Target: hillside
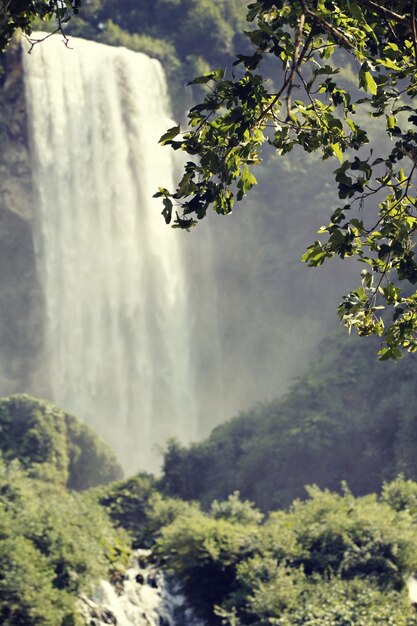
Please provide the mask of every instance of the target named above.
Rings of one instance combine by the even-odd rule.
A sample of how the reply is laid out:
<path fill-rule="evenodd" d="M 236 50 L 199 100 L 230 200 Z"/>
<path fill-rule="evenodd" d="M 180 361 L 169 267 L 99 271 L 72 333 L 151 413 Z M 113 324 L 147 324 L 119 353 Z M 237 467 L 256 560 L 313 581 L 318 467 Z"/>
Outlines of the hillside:
<path fill-rule="evenodd" d="M 294 498 L 305 497 L 304 485 L 313 483 L 331 489 L 339 489 L 342 481 L 346 481 L 355 494 L 360 495 L 380 490 L 383 481 L 392 479 L 400 473 L 411 479 L 417 479 L 415 448 L 417 432 L 417 376 L 414 356 L 410 355 L 396 364 L 377 361 L 375 343 L 337 334 L 322 341 L 313 361 L 284 397 L 265 405 L 261 404 L 216 428 L 206 440 L 187 448 L 175 442 L 169 445 L 165 456 L 163 485 L 167 493 L 187 499 L 197 499 L 207 504 L 214 498 L 225 498 L 236 489 L 265 510 L 287 506 Z"/>
<path fill-rule="evenodd" d="M 87 426 L 49 402 L 37 399 L 25 394 L 16 394 L 0 400 L 0 452 L 7 463 L 17 458 L 22 466 L 32 477 L 57 483 L 72 489 L 81 490 L 121 478 L 122 470 L 112 450 Z"/>

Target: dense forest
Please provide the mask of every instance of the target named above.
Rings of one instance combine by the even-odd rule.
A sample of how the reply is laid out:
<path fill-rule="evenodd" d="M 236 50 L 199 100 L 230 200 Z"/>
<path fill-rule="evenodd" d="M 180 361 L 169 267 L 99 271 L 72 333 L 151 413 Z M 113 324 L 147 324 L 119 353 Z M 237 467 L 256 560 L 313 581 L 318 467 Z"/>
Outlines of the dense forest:
<path fill-rule="evenodd" d="M 171 96 L 178 107 L 178 115 L 184 105 L 183 87 L 196 75 L 207 71 L 212 67 L 229 65 L 237 51 L 247 46 L 243 32 L 246 21 L 247 0 L 217 0 L 213 2 L 206 0 L 156 0 L 150 4 L 146 0 L 117 2 L 113 0 L 91 0 L 84 4 L 77 17 L 64 26 L 67 34 L 102 42 L 110 45 L 123 46 L 158 59 L 163 63 L 170 80 Z M 39 29 L 54 28 L 54 23 L 38 21 Z"/>
<path fill-rule="evenodd" d="M 411 355 L 394 366 L 375 360 L 375 341 L 363 345 L 363 341 L 338 333 L 322 341 L 314 360 L 285 396 L 265 405 L 261 404 L 216 428 L 205 441 L 186 448 L 174 441 L 169 445 L 165 458 L 164 482 L 168 493 L 187 499 L 198 499 L 207 504 L 214 498 L 223 498 L 236 489 L 264 510 L 289 505 L 293 499 L 305 496 L 304 485 L 310 483 L 337 490 L 345 480 L 356 495 L 379 491 L 384 480 L 393 480 L 400 473 L 417 480 L 415 449 L 417 418 L 415 409 L 416 377 L 414 370 L 415 358 Z"/>
<path fill-rule="evenodd" d="M 121 582 L 133 551 L 137 546 L 151 548 L 153 566 L 163 567 L 180 586 L 195 614 L 209 624 L 259 624 L 342 626 L 353 624 L 411 626 L 417 623 L 415 613 L 408 605 L 405 580 L 417 568 L 417 544 L 415 530 L 417 510 L 417 483 L 400 479 L 384 484 L 381 496 L 371 495 L 355 498 L 345 485 L 341 495 L 311 486 L 306 502 L 296 500 L 290 508 L 264 515 L 236 492 L 224 500 L 213 500 L 206 512 L 197 505 L 163 495 L 152 477 L 144 475 L 79 492 L 67 488 L 65 475 L 51 471 L 50 457 L 60 458 L 63 453 L 62 433 L 66 428 L 66 416 L 54 407 L 27 397 L 6 400 L 8 415 L 18 419 L 24 405 L 29 424 L 7 447 L 9 461 L 2 460 L 0 466 L 0 617 L 4 626 L 65 626 L 81 624 L 80 599 L 92 590 L 100 576 Z M 46 455 L 42 460 L 37 451 L 22 453 L 22 441 L 44 437 Z M 89 471 L 100 473 L 107 463 L 97 456 Z M 47 437 L 44 422 L 39 419 L 40 411 L 47 415 Z M 73 419 L 72 428 L 84 429 Z"/>

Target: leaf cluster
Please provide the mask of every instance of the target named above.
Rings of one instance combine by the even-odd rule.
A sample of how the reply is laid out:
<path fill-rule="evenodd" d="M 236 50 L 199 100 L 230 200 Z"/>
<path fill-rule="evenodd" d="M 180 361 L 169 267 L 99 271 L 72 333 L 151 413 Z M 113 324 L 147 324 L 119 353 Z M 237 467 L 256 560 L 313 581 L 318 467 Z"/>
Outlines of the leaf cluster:
<path fill-rule="evenodd" d="M 417 160 L 416 131 L 417 117 L 412 103 L 417 87 L 416 59 L 417 45 L 416 7 L 414 1 L 386 2 L 370 0 L 361 3 L 351 0 L 305 0 L 274 2 L 260 0 L 250 5 L 247 20 L 256 24 L 247 34 L 253 53 L 237 55 L 236 68 L 229 79 L 223 70 L 210 71 L 192 82 L 208 86 L 205 99 L 190 110 L 188 128 L 173 127 L 162 137 L 161 143 L 186 152 L 193 158 L 186 163 L 181 181 L 174 192 L 161 188 L 155 195 L 163 198 L 165 221 L 177 228 L 189 230 L 205 217 L 209 207 L 226 216 L 257 182 L 252 168 L 261 162 L 261 147 L 269 142 L 281 156 L 300 146 L 306 152 L 318 152 L 324 160 L 334 157 L 340 162 L 334 174 L 341 205 L 332 208 L 331 221 L 319 231 L 328 239 L 314 241 L 303 257 L 303 261 L 314 268 L 333 256 L 356 257 L 364 266 L 360 287 L 346 295 L 339 307 L 339 316 L 350 331 L 353 327 L 363 336 L 374 334 L 384 337 L 385 346 L 380 352 L 380 359 L 399 359 L 402 349 L 417 351 L 417 297 L 409 287 L 417 283 L 417 267 L 414 250 L 416 223 L 414 178 Z M 375 156 L 367 146 L 369 139 L 366 125 L 358 114 L 363 111 L 378 120 L 390 146 L 383 155 Z M 358 80 L 355 88 L 347 87 L 340 75 L 340 64 L 349 65 Z M 262 68 L 269 59 L 274 59 L 279 79 L 267 80 Z"/>
<path fill-rule="evenodd" d="M 79 592 L 88 592 L 99 577 L 107 576 L 110 570 L 126 567 L 129 556 L 129 545 L 123 532 L 115 531 L 102 508 L 90 498 L 83 495 L 66 491 L 64 487 L 30 478 L 17 461 L 6 463 L 0 458 L 0 622 L 6 626 L 16 626 L 21 624 L 27 626 L 73 626 L 81 624 L 76 603 Z"/>
<path fill-rule="evenodd" d="M 406 509 L 399 512 L 374 496 L 356 499 L 346 488 L 343 496 L 311 487 L 308 502 L 296 501 L 289 510 L 271 513 L 263 525 L 260 519 L 244 522 L 216 516 L 217 505 L 207 513 L 196 510 L 186 515 L 180 515 L 169 525 L 162 528 L 156 548 L 162 561 L 181 583 L 186 594 L 199 614 L 215 623 L 235 625 L 242 624 L 296 626 L 300 625 L 322 626 L 356 624 L 377 625 L 382 623 L 413 626 L 417 619 L 407 604 L 404 579 L 417 563 L 417 546 L 415 538 L 415 520 Z M 235 509 L 238 498 L 235 494 L 224 505 Z"/>
<path fill-rule="evenodd" d="M 32 34 L 32 25 L 35 20 L 49 21 L 53 19 L 56 23 L 55 32 L 59 32 L 63 33 L 63 25 L 74 15 L 78 14 L 81 4 L 81 0 L 1 0 L 0 7 L 0 52 L 4 52 L 16 31 L 20 30 L 28 36 Z"/>
<path fill-rule="evenodd" d="M 32 397 L 26 394 L 18 394 L 0 399 L 0 451 L 8 462 L 17 458 L 24 468 L 34 477 L 67 486 L 71 489 L 81 490 L 121 478 L 122 470 L 112 450 L 87 426 L 50 403 Z"/>

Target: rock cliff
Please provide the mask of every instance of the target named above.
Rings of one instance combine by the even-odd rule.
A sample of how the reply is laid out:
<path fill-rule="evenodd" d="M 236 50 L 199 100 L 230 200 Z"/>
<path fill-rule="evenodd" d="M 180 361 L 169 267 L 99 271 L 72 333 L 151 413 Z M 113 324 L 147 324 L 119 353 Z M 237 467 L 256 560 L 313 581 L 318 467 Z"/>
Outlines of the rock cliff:
<path fill-rule="evenodd" d="M 33 193 L 23 74 L 21 59 L 22 52 L 20 44 L 17 40 L 10 47 L 7 53 L 0 60 L 3 72 L 0 77 L 0 140 L 1 144 L 0 161 L 0 395 L 13 392 L 30 390 L 42 344 L 42 295 L 37 275 L 32 236 L 33 216 Z"/>

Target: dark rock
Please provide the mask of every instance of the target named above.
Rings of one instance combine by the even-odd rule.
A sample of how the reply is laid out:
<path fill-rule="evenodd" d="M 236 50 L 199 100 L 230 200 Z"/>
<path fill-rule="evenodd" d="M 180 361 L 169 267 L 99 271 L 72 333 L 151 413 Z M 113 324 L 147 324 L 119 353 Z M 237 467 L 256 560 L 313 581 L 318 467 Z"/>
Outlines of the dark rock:
<path fill-rule="evenodd" d="M 101 612 L 100 618 L 104 623 L 109 624 L 117 625 L 117 620 L 113 613 L 109 610 L 105 609 Z"/>
<path fill-rule="evenodd" d="M 124 582 L 126 579 L 126 575 L 116 570 L 113 570 L 110 574 L 109 580 L 114 587 L 118 595 L 122 594 L 124 590 Z"/>
<path fill-rule="evenodd" d="M 152 588 L 158 588 L 158 585 L 156 577 L 152 575 L 149 575 L 147 580 L 147 584 Z"/>
<path fill-rule="evenodd" d="M 43 343 L 42 336 L 44 309 L 42 292 L 38 278 L 32 236 L 32 224 L 34 199 L 22 62 L 22 50 L 19 41 L 14 41 L 0 61 L 4 71 L 4 80 L 0 88 L 0 264 L 2 269 L 0 276 L 0 396 L 31 388 L 33 378 L 40 369 L 41 355 Z"/>

